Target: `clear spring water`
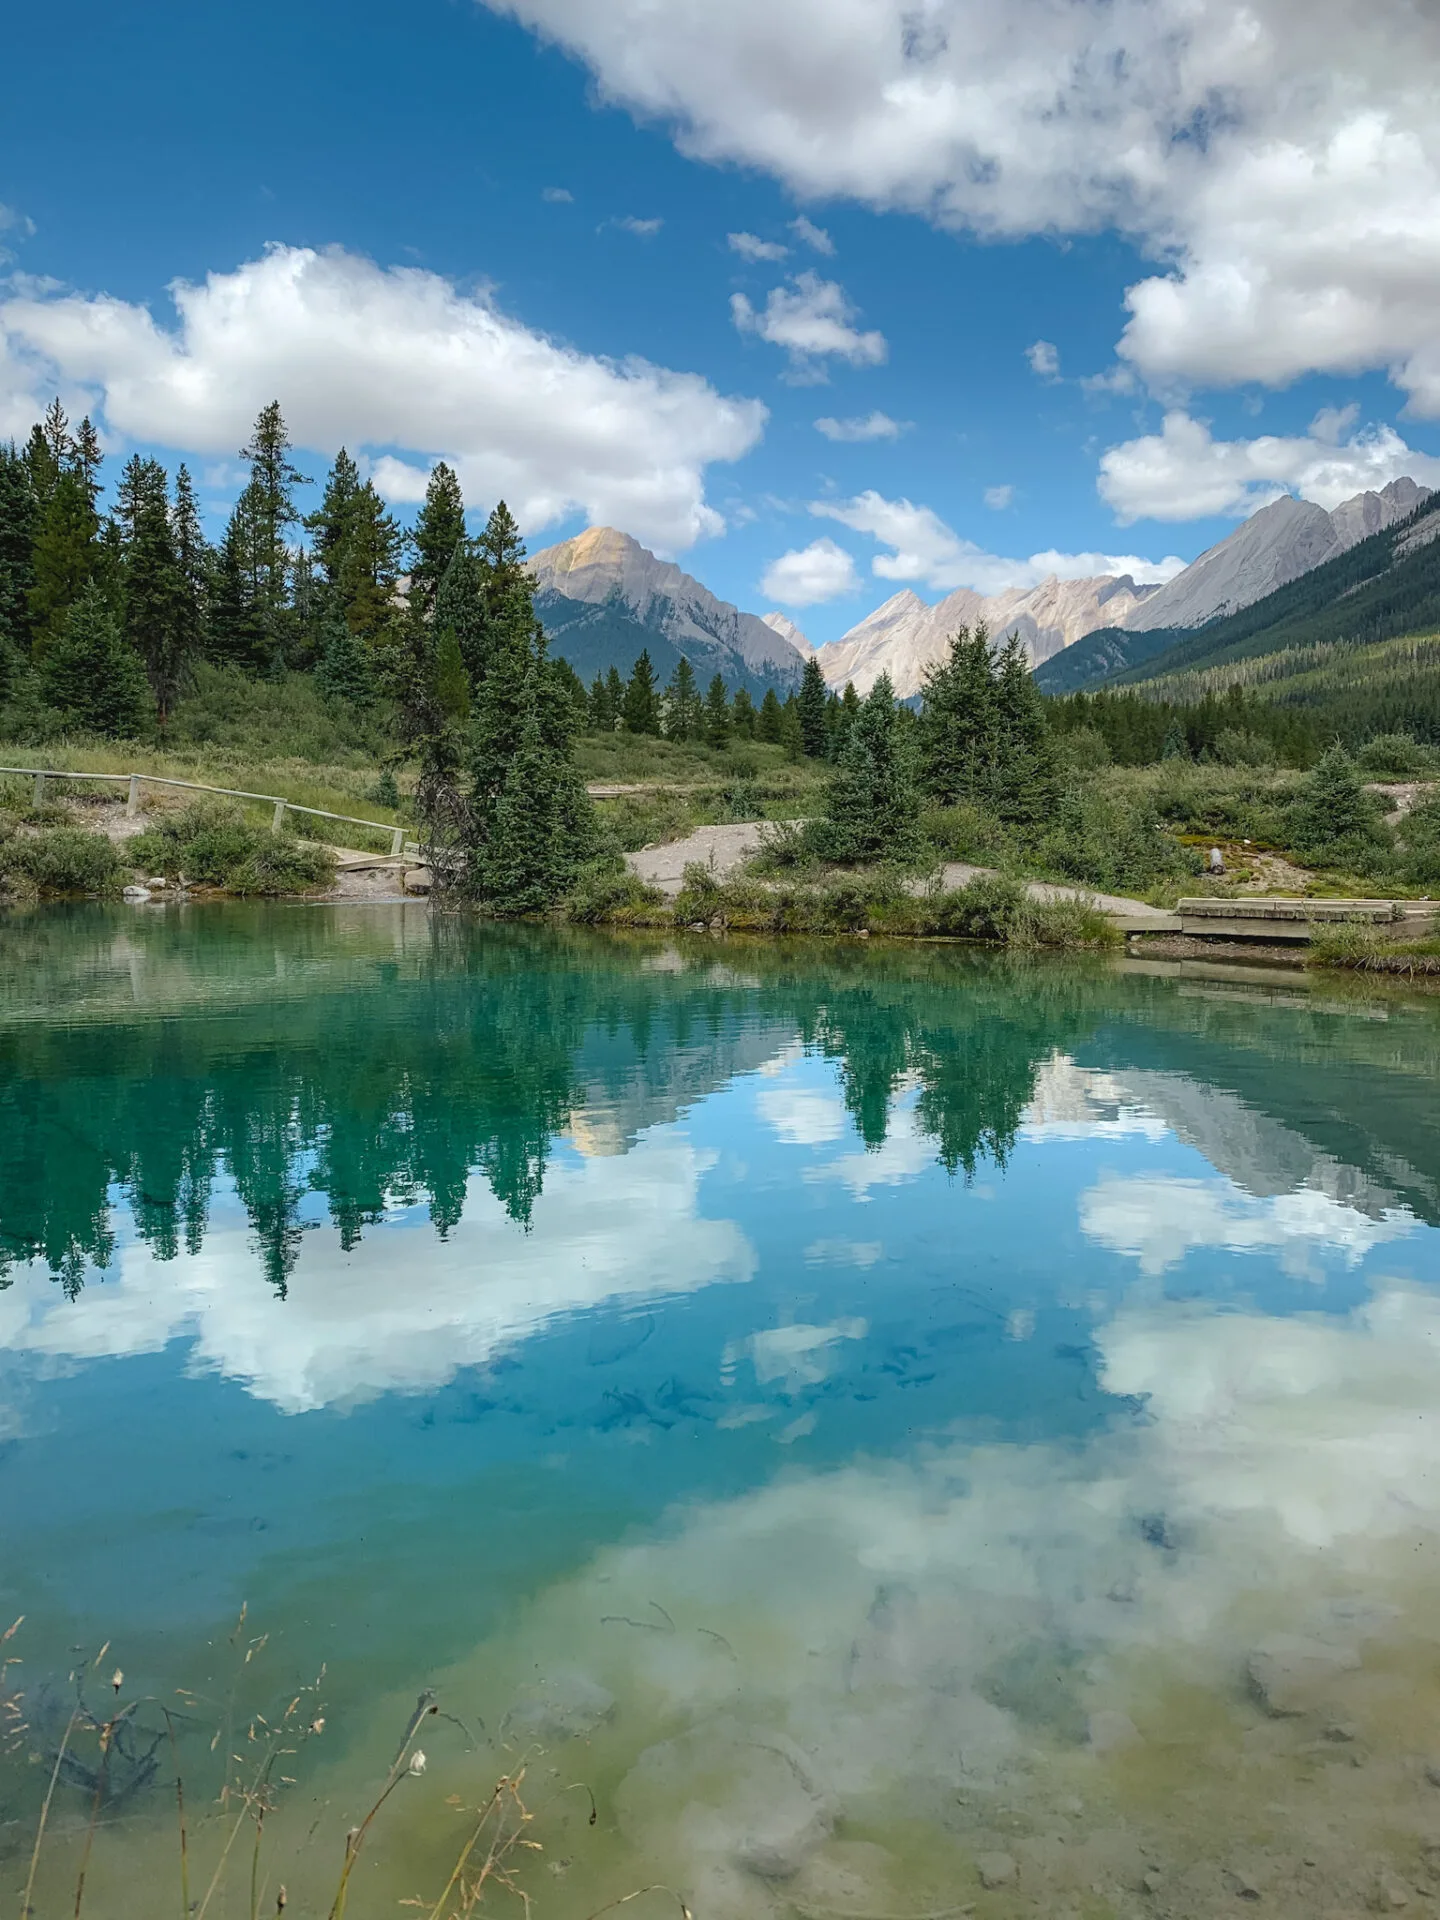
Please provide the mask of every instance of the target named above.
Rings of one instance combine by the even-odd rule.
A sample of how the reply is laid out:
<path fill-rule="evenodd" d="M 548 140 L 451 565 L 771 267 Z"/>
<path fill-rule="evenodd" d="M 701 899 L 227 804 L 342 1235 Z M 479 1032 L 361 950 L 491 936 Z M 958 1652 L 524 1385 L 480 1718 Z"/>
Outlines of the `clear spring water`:
<path fill-rule="evenodd" d="M 381 1785 L 421 1688 L 436 1689 L 423 1773 L 403 1779 L 366 1836 L 347 1911 L 368 1918 L 439 1898 L 476 1802 L 521 1765 L 537 1850 L 511 1856 L 538 1920 L 573 1920 L 652 1882 L 677 1890 L 700 1920 L 1166 1913 L 1424 1911 L 1440 1876 L 1440 1414 L 1440 1000 L 1276 975 L 1010 959 L 945 947 L 629 939 L 435 924 L 422 908 L 201 908 L 153 913 L 47 910 L 0 925 L 0 1589 L 24 1723 L 0 1758 L 0 1913 L 17 1912 L 41 1802 L 78 1696 L 97 1717 L 138 1702 L 100 1796 L 84 1911 L 126 1917 L 179 1910 L 176 1770 L 186 1782 L 191 1910 L 198 1911 L 235 1815 L 218 1801 L 304 1683 L 294 1725 L 324 1724 L 276 1767 L 252 1911 L 326 1914 L 350 1829 Z M 59 1771 L 32 1901 L 37 1915 L 71 1914 L 100 1755 L 82 1715 Z M 206 1912 L 251 1914 L 252 1827 L 243 1817 Z M 675 1895 L 653 1891 L 625 1911 L 675 1914 Z"/>

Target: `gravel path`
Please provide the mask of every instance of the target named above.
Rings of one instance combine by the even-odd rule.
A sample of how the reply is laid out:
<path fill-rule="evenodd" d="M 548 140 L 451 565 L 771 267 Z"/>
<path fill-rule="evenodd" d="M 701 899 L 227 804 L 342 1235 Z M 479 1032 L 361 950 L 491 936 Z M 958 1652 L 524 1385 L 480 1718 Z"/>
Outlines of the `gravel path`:
<path fill-rule="evenodd" d="M 680 890 L 685 866 L 695 860 L 711 866 L 717 877 L 723 879 L 734 873 L 762 842 L 763 822 L 701 827 L 685 838 L 626 855 L 629 869 L 673 899 Z M 1025 885 L 1030 898 L 1045 901 L 1068 898 L 1087 898 L 1125 929 L 1163 931 L 1179 926 L 1174 915 L 1136 900 L 1033 880 Z M 942 883 L 947 890 L 963 886 L 973 879 L 993 873 L 992 869 L 961 863 L 947 863 L 942 870 Z M 912 890 L 920 892 L 924 883 L 915 881 Z"/>

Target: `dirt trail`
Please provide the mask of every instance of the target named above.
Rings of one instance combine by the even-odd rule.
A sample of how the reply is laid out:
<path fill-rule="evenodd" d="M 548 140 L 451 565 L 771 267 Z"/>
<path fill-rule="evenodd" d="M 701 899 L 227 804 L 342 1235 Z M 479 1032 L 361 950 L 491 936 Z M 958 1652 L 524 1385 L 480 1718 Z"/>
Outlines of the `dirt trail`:
<path fill-rule="evenodd" d="M 729 878 L 762 843 L 763 822 L 701 827 L 682 839 L 626 855 L 629 869 L 673 899 L 680 892 L 685 865 L 697 861 L 710 866 L 718 878 Z M 1172 914 L 1133 899 L 1032 880 L 1025 885 L 1030 898 L 1043 901 L 1071 898 L 1091 899 L 1102 911 L 1128 929 L 1163 931 L 1178 924 Z M 964 886 L 975 878 L 990 875 L 996 870 L 962 863 L 947 863 L 942 870 L 942 884 L 948 889 Z M 924 883 L 916 879 L 910 889 L 917 894 L 924 890 Z"/>

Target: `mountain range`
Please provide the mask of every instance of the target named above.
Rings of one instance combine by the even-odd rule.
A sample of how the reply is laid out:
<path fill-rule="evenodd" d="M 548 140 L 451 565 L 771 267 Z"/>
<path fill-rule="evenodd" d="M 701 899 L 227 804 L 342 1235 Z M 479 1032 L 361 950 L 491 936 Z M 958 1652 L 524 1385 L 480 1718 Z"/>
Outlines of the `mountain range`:
<path fill-rule="evenodd" d="M 626 534 L 610 528 L 592 527 L 575 537 L 532 556 L 528 564 L 536 583 L 535 607 L 552 646 L 586 681 L 614 666 L 627 676 L 642 650 L 648 651 L 659 681 L 667 681 L 682 655 L 690 661 L 702 688 L 717 671 L 732 692 L 741 687 L 760 697 L 771 686 L 783 695 L 799 685 L 804 657 L 792 642 L 760 618 L 723 601 L 673 563 L 663 561 Z"/>
<path fill-rule="evenodd" d="M 782 695 L 794 689 L 812 652 L 832 690 L 851 682 L 864 695 L 884 671 L 901 698 L 913 698 L 957 628 L 985 623 L 996 638 L 1018 633 L 1047 693 L 1072 691 L 1164 657 L 1186 636 L 1230 620 L 1416 515 L 1432 493 L 1411 478 L 1400 478 L 1377 491 L 1360 493 L 1331 510 L 1286 495 L 1267 505 L 1166 583 L 1138 583 L 1127 574 L 1065 580 L 1056 577 L 986 596 L 963 586 L 932 605 L 908 588 L 892 596 L 837 640 L 814 649 L 796 623 L 783 613 L 750 614 L 718 598 L 693 577 L 614 528 L 595 527 L 532 556 L 537 610 L 553 647 L 586 681 L 615 665 L 625 675 L 645 648 L 661 682 L 687 657 L 702 685 L 717 671 L 732 691 L 743 686 L 756 697 L 772 686 Z"/>

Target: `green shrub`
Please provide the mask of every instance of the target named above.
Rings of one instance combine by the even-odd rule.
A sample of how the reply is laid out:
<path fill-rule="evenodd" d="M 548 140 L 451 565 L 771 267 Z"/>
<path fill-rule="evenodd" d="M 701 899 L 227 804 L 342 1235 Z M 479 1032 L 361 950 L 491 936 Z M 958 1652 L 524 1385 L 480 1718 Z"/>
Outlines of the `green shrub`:
<path fill-rule="evenodd" d="M 103 836 L 69 826 L 46 829 L 27 837 L 10 832 L 0 842 L 0 883 L 13 892 L 59 895 L 114 896 L 119 890 L 128 868 L 113 844 Z"/>
<path fill-rule="evenodd" d="M 1424 777 L 1440 771 L 1440 755 L 1432 748 L 1403 733 L 1388 733 L 1374 736 L 1360 749 L 1356 757 L 1358 766 L 1371 777 L 1386 777 L 1399 780 Z"/>
<path fill-rule="evenodd" d="M 930 896 L 925 903 L 924 930 L 929 933 L 979 940 L 1006 940 L 1027 900 L 1022 882 L 1005 875 L 981 875 L 962 887 Z"/>
<path fill-rule="evenodd" d="M 1010 863 L 1017 848 L 1014 834 L 992 811 L 972 802 L 962 802 L 953 806 L 926 809 L 921 818 L 921 833 L 938 860 L 986 864 Z"/>
<path fill-rule="evenodd" d="M 650 925 L 665 922 L 670 917 L 664 894 L 624 867 L 618 869 L 598 870 L 593 868 L 583 873 L 564 904 L 567 917 L 582 924 Z"/>
<path fill-rule="evenodd" d="M 1213 749 L 1213 758 L 1224 766 L 1266 768 L 1276 765 L 1276 754 L 1272 743 L 1263 735 L 1246 729 L 1229 728 L 1221 731 L 1216 738 Z"/>
<path fill-rule="evenodd" d="M 165 875 L 246 895 L 279 895 L 313 891 L 333 884 L 336 863 L 328 850 L 252 825 L 238 809 L 205 801 L 161 818 L 129 844 L 132 861 Z"/>
<path fill-rule="evenodd" d="M 1165 829 L 1155 810 L 1144 798 L 1090 783 L 1072 785 L 1062 793 L 1050 824 L 1037 838 L 1035 850 L 1043 866 L 1067 878 L 1111 892 L 1136 893 L 1192 877 L 1204 869 L 1199 853 L 1183 846 Z"/>
<path fill-rule="evenodd" d="M 1342 747 L 1330 747 L 1300 785 L 1290 806 L 1291 843 L 1307 858 L 1327 866 L 1362 871 L 1389 842 L 1376 797 L 1366 791 L 1358 769 Z"/>

